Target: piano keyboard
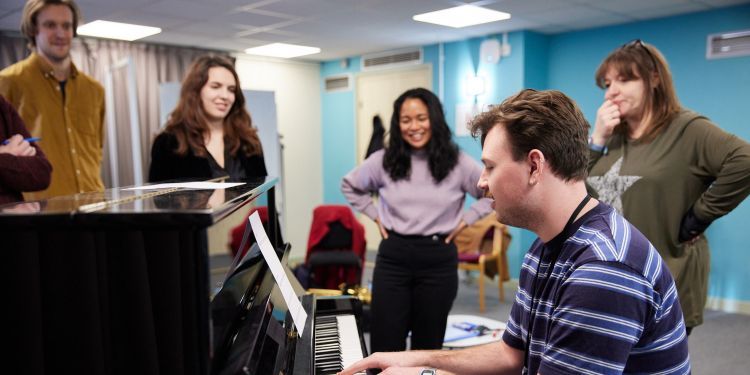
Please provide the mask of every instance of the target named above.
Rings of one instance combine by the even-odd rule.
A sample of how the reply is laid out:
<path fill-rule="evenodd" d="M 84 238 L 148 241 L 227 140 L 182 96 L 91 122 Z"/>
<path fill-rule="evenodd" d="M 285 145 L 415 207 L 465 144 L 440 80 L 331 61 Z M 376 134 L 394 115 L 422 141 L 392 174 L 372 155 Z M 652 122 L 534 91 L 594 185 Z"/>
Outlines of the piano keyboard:
<path fill-rule="evenodd" d="M 315 374 L 320 375 L 335 374 L 355 362 L 363 358 L 363 356 L 355 315 L 332 315 L 315 317 L 315 334 L 314 338 L 315 352 Z"/>

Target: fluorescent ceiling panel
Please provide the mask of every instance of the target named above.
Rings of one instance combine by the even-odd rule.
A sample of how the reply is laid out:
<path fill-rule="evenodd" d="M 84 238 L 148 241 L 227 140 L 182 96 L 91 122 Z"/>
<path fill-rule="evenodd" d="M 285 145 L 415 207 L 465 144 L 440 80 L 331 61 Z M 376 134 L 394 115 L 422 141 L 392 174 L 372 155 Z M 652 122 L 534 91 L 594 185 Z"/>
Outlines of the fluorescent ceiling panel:
<path fill-rule="evenodd" d="M 281 43 L 274 43 L 257 47 L 249 48 L 245 50 L 245 54 L 268 56 L 284 58 L 289 58 L 313 54 L 321 52 L 321 48 Z"/>
<path fill-rule="evenodd" d="M 100 20 L 96 20 L 78 27 L 77 32 L 80 35 L 122 40 L 131 41 L 143 38 L 160 33 L 161 33 L 161 28 L 138 25 Z"/>
<path fill-rule="evenodd" d="M 455 28 L 459 28 L 492 22 L 508 19 L 512 16 L 507 13 L 470 5 L 464 5 L 437 11 L 419 14 L 412 17 L 417 21 L 436 24 Z"/>

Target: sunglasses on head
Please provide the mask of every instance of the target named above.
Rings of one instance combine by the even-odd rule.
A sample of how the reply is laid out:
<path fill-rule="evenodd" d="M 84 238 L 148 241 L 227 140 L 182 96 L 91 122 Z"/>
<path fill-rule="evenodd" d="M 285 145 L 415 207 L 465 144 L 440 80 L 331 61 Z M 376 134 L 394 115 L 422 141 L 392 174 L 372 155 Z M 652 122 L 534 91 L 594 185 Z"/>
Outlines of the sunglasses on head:
<path fill-rule="evenodd" d="M 620 47 L 621 49 L 632 48 L 636 48 L 640 47 L 646 52 L 650 59 L 653 65 L 655 71 L 659 68 L 655 57 L 654 56 L 641 39 L 635 39 L 631 41 L 624 44 Z"/>

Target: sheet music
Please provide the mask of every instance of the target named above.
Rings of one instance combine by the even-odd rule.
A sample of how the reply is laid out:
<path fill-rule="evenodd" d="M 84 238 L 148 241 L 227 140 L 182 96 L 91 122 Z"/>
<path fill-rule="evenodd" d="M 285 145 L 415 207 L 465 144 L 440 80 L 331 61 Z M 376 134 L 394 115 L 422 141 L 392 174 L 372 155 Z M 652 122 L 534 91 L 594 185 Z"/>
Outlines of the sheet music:
<path fill-rule="evenodd" d="M 298 336 L 302 336 L 307 318 L 307 314 L 293 289 L 280 261 L 263 227 L 257 211 L 249 217 L 250 223 L 258 245 L 264 258 L 269 267 L 286 303 L 298 332 Z"/>
<path fill-rule="evenodd" d="M 204 190 L 225 189 L 245 184 L 244 182 L 225 183 L 213 182 L 198 181 L 194 182 L 166 183 L 132 187 L 123 190 L 152 190 L 174 188 L 195 189 L 200 190 Z"/>

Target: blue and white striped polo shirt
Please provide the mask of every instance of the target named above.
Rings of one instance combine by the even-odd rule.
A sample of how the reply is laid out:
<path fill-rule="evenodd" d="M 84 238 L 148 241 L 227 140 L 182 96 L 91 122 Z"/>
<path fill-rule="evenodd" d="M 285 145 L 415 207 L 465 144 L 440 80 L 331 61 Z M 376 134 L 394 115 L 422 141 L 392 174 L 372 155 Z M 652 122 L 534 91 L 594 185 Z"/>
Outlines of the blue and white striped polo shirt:
<path fill-rule="evenodd" d="M 690 368 L 687 339 L 681 310 L 673 278 L 656 250 L 639 231 L 608 205 L 600 203 L 569 228 L 546 244 L 537 239 L 525 257 L 520 276 L 519 287 L 503 339 L 511 347 L 525 351 L 530 324 L 533 332 L 526 374 L 612 374 L 627 373 L 650 374 L 689 374 Z M 551 275 L 548 269 L 554 261 Z M 543 258 L 539 265 L 540 254 Z"/>

